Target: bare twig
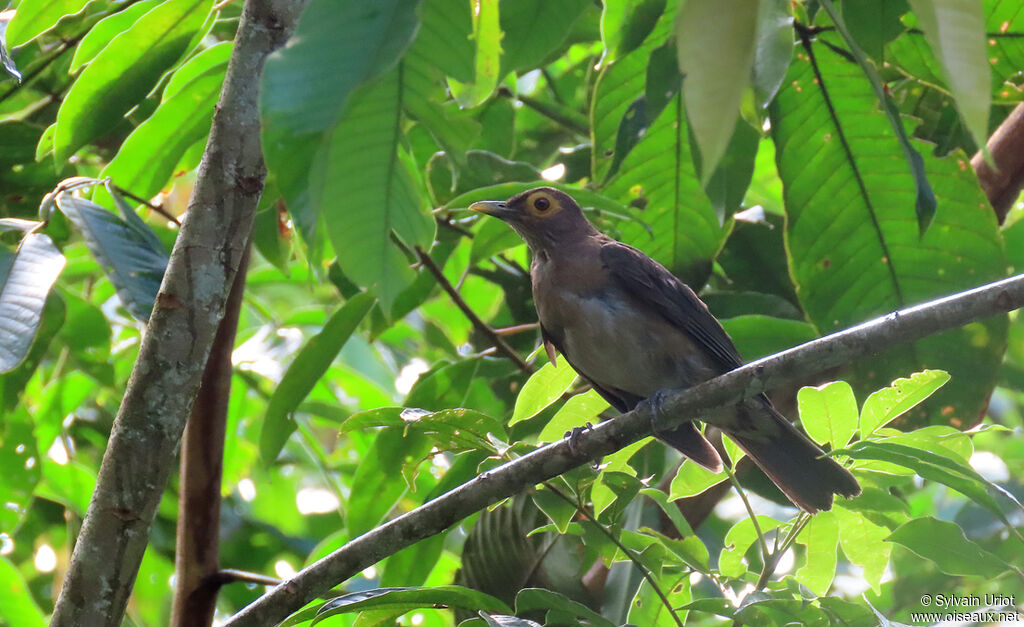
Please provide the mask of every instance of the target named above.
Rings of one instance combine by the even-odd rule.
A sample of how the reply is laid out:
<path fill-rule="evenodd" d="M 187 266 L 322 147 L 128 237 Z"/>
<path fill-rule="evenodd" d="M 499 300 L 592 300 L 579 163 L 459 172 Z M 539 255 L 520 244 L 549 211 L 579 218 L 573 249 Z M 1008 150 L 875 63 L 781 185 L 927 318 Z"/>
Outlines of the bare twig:
<path fill-rule="evenodd" d="M 171 214 L 161 205 L 155 204 L 140 197 L 121 187 L 114 184 L 113 187 L 118 193 L 145 206 L 176 225 L 180 226 L 180 222 L 175 216 Z"/>
<path fill-rule="evenodd" d="M 673 390 L 663 396 L 656 412 L 651 403 L 641 403 L 637 408 L 575 436 L 572 446 L 566 438 L 527 454 L 479 476 L 445 494 L 370 531 L 304 569 L 239 612 L 224 624 L 236 627 L 276 624 L 329 588 L 413 543 L 441 532 L 476 511 L 597 458 L 616 451 L 652 433 L 672 429 L 696 416 L 715 415 L 713 410 L 820 371 L 918 339 L 1024 306 L 1024 274 L 900 311 L 765 358 L 685 390 Z"/>
<path fill-rule="evenodd" d="M 528 374 L 533 372 L 532 367 L 513 349 L 507 343 L 498 333 L 477 316 L 464 300 L 434 261 L 423 249 L 417 246 L 415 251 L 422 264 L 431 273 L 442 288 L 471 323 L 475 329 L 490 339 L 498 351 L 514 362 L 519 369 Z"/>
<path fill-rule="evenodd" d="M 208 356 L 224 310 L 227 292 L 236 274 L 248 241 L 265 174 L 259 137 L 258 80 L 265 57 L 285 43 L 303 6 L 302 0 L 247 0 L 187 215 L 177 239 L 133 371 L 105 451 L 96 486 L 51 621 L 51 626 L 119 627 L 148 541 L 149 529 L 175 461 L 177 446 L 197 393 Z"/>
<path fill-rule="evenodd" d="M 536 331 L 539 327 L 539 323 L 526 323 L 524 324 L 516 325 L 502 328 L 494 329 L 495 334 L 502 336 L 508 336 L 530 331 Z"/>

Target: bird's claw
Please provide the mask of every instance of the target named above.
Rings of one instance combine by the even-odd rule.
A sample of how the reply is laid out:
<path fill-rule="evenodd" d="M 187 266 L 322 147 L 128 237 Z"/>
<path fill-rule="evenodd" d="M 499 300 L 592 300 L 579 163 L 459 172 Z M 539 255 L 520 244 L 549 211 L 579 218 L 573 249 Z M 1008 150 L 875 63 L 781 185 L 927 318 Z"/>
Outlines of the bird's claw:
<path fill-rule="evenodd" d="M 564 437 L 568 440 L 567 444 L 570 451 L 574 456 L 578 456 L 580 454 L 579 447 L 579 437 L 584 433 L 592 428 L 592 424 L 588 422 L 583 426 L 575 427 L 569 431 L 565 432 Z"/>
<path fill-rule="evenodd" d="M 651 417 L 650 421 L 651 423 L 652 433 L 657 433 L 663 431 L 664 429 L 659 428 L 659 423 L 665 412 L 664 407 L 666 400 L 667 393 L 665 389 L 660 389 L 641 402 L 650 411 Z"/>

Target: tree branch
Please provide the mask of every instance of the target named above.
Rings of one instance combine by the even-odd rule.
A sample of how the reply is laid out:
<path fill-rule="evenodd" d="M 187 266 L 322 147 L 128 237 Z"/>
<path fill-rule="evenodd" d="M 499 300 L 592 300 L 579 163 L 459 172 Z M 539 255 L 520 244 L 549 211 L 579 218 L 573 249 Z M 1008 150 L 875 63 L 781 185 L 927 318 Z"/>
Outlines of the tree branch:
<path fill-rule="evenodd" d="M 435 278 L 438 283 L 477 331 L 489 338 L 497 350 L 511 360 L 526 374 L 531 374 L 533 370 L 514 349 L 510 347 L 503 337 L 488 325 L 471 309 L 434 261 L 423 249 L 417 246 L 415 251 L 422 264 Z"/>
<path fill-rule="evenodd" d="M 983 153 L 979 151 L 971 160 L 982 187 L 995 210 L 999 223 L 1003 223 L 1009 210 L 1020 194 L 1024 183 L 1024 104 L 1019 104 L 988 139 L 987 148 L 991 155 L 995 168 L 985 162 Z"/>
<path fill-rule="evenodd" d="M 441 532 L 476 511 L 601 456 L 607 455 L 655 432 L 670 429 L 717 408 L 730 405 L 774 387 L 857 358 L 1024 306 L 1024 274 L 894 313 L 746 365 L 721 376 L 685 390 L 671 390 L 661 400 L 658 414 L 649 402 L 577 435 L 572 446 L 565 440 L 548 445 L 483 474 L 441 496 L 370 531 L 304 569 L 229 619 L 224 626 L 241 627 L 276 624 L 323 592 L 415 542 Z"/>
<path fill-rule="evenodd" d="M 196 394 L 225 304 L 227 293 L 239 266 L 248 239 L 265 174 L 260 144 L 258 109 L 258 81 L 265 57 L 285 43 L 301 10 L 303 0 L 248 0 L 245 4 L 210 135 L 181 232 L 176 241 L 120 410 L 113 426 L 94 492 L 51 621 L 52 626 L 119 627 L 148 539 L 148 532 L 174 462 L 176 450 Z"/>

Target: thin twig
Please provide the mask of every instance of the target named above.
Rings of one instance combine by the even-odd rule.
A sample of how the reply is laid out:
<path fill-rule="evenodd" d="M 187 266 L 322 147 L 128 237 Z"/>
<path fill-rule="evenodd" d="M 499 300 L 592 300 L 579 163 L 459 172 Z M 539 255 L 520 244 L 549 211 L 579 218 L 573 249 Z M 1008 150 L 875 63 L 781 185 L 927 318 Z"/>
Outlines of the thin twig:
<path fill-rule="evenodd" d="M 120 194 L 141 204 L 152 210 L 169 221 L 173 222 L 175 225 L 180 226 L 180 222 L 174 215 L 169 213 L 162 205 L 152 203 L 115 184 L 112 184 L 113 188 Z"/>
<path fill-rule="evenodd" d="M 489 338 L 497 350 L 514 362 L 521 371 L 531 375 L 534 369 L 513 349 L 509 346 L 505 340 L 480 318 L 468 305 L 433 260 L 421 247 L 417 246 L 415 251 L 423 266 L 428 269 L 455 304 L 471 323 L 475 329 Z"/>
<path fill-rule="evenodd" d="M 731 469 L 723 464 L 723 468 L 732 484 L 735 488 L 748 514 L 757 534 L 759 546 L 761 550 L 762 562 L 767 565 L 770 555 L 765 538 L 758 521 L 755 513 L 746 495 L 744 490 L 735 476 Z"/>
<path fill-rule="evenodd" d="M 585 121 L 570 114 L 560 111 L 553 107 L 536 99 L 520 94 L 515 94 L 506 87 L 500 87 L 497 93 L 502 96 L 517 100 L 522 104 L 573 132 L 583 136 L 589 136 L 590 130 Z"/>
<path fill-rule="evenodd" d="M 501 328 L 494 329 L 495 333 L 500 336 L 509 336 L 524 332 L 533 331 L 537 330 L 539 327 L 539 323 L 528 323 Z"/>

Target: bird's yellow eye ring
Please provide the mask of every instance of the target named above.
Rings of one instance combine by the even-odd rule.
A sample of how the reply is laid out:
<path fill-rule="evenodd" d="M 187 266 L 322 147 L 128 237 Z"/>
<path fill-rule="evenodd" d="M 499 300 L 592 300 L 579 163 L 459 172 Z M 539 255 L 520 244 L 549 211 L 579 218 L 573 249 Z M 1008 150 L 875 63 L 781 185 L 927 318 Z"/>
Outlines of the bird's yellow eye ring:
<path fill-rule="evenodd" d="M 550 208 L 550 201 L 546 196 L 541 196 L 534 199 L 533 204 L 534 208 L 538 211 L 543 212 Z"/>

